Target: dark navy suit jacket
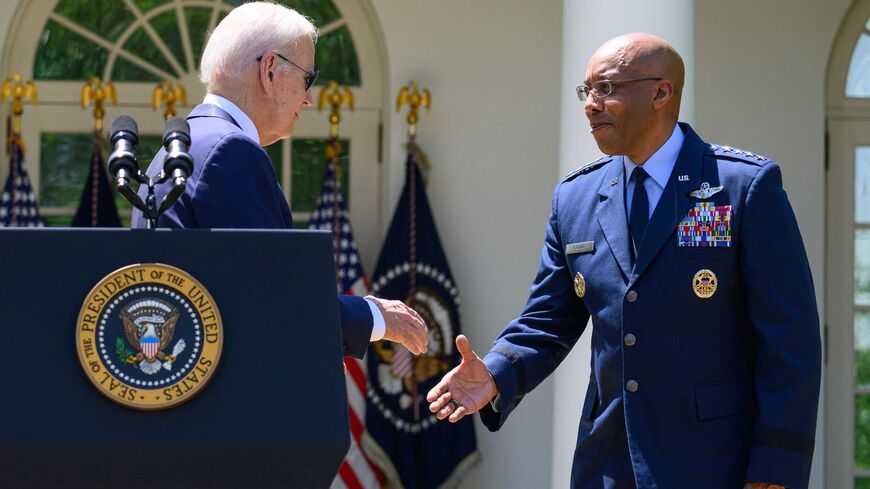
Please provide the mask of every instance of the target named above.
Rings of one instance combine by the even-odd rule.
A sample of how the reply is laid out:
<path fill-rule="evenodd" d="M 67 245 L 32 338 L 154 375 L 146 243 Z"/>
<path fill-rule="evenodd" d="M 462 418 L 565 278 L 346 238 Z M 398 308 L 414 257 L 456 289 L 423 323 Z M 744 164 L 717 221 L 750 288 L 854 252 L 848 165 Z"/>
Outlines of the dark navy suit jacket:
<path fill-rule="evenodd" d="M 820 382 L 820 340 L 818 316 L 812 278 L 796 220 L 782 186 L 780 169 L 776 163 L 744 151 L 705 144 L 688 125 L 680 124 L 687 136 L 670 178 L 652 216 L 633 265 L 625 206 L 624 170 L 618 159 L 604 158 L 574 172 L 556 187 L 539 269 L 522 315 L 508 325 L 484 359 L 500 390 L 498 405 L 481 410 L 482 421 L 491 430 L 497 430 L 522 399 L 560 364 L 592 318 L 592 373 L 581 417 L 571 479 L 573 488 L 706 488 L 739 489 L 749 480 L 800 488 L 807 487 L 813 450 Z M 701 201 L 732 208 L 731 247 L 678 247 L 677 224 Z M 701 298 L 693 291 L 693 278 L 702 269 L 713 271 L 719 284 L 711 298 Z M 705 182 L 724 189 L 706 199 L 689 196 Z M 569 244 L 593 241 L 587 252 L 565 253 Z M 587 289 L 581 300 L 575 292 L 574 278 L 581 273 Z"/>
<path fill-rule="evenodd" d="M 184 194 L 159 218 L 158 227 L 171 228 L 236 228 L 259 229 L 293 229 L 291 210 L 277 180 L 271 161 L 263 148 L 245 135 L 236 121 L 227 113 L 215 105 L 203 104 L 195 107 L 187 118 L 191 133 L 190 153 L 194 161 L 194 170 L 188 179 Z M 344 353 L 362 359 L 370 340 L 373 321 L 368 303 L 361 297 L 338 295 L 339 302 Z M 152 161 L 147 171 L 148 176 L 154 177 L 162 171 L 165 150 L 161 149 Z M 141 211 L 133 210 L 133 228 L 144 228 L 146 224 Z M 157 188 L 156 195 L 159 203 L 171 186 L 162 185 Z M 144 201 L 148 190 L 143 186 L 139 192 Z"/>

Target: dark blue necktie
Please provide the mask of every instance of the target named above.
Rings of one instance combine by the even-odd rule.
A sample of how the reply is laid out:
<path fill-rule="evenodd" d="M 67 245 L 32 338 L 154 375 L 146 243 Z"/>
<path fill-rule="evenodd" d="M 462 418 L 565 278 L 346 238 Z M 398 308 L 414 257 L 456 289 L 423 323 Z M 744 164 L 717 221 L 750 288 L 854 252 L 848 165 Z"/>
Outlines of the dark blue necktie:
<path fill-rule="evenodd" d="M 644 182 L 648 176 L 647 172 L 641 167 L 636 167 L 632 173 L 631 178 L 634 183 L 634 188 L 631 208 L 629 218 L 629 226 L 634 245 L 635 254 L 639 250 L 643 236 L 649 221 L 649 204 L 647 192 L 644 185 Z"/>

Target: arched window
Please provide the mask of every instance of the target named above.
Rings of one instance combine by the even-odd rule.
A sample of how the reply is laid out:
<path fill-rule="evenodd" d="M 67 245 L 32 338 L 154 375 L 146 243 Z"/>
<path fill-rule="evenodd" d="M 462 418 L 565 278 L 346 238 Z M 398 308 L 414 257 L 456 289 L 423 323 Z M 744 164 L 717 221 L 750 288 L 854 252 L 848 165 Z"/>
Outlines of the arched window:
<path fill-rule="evenodd" d="M 825 442 L 826 487 L 870 488 L 870 0 L 858 0 L 853 4 L 842 25 L 832 51 L 827 80 L 827 120 L 828 142 L 826 269 L 825 322 L 827 330 L 827 359 L 825 398 Z"/>
<path fill-rule="evenodd" d="M 6 46 L 4 74 L 21 73 L 24 78 L 35 80 L 41 93 L 38 105 L 26 107 L 22 133 L 28 145 L 27 163 L 48 224 L 65 225 L 71 221 L 87 174 L 93 118 L 90 111 L 79 108 L 79 95 L 83 82 L 94 75 L 115 84 L 119 105 L 106 107 L 106 125 L 120 113 L 135 117 L 144 136 L 139 149 L 144 167 L 159 147 L 163 123 L 161 112 L 151 110 L 151 93 L 161 79 L 185 85 L 189 105 L 178 109 L 182 116 L 204 97 L 204 89 L 198 79 L 198 63 L 209 31 L 241 0 L 59 0 L 55 2 L 20 2 Z M 372 249 L 378 234 L 377 218 L 379 175 L 377 150 L 383 76 L 381 50 L 370 11 L 360 0 L 285 0 L 281 2 L 311 18 L 319 30 L 315 64 L 322 73 L 311 95 L 316 99 L 321 87 L 333 79 L 355 91 L 357 112 L 344 115 L 341 132 L 346 152 L 345 190 L 351 214 L 373 229 L 370 240 Z M 309 108 L 296 127 L 293 140 L 277 143 L 267 148 L 294 212 L 297 225 L 304 226 L 318 193 L 325 162 L 323 152 L 328 134 L 327 116 Z M 124 203 L 123 215 L 129 216 L 129 207 Z"/>

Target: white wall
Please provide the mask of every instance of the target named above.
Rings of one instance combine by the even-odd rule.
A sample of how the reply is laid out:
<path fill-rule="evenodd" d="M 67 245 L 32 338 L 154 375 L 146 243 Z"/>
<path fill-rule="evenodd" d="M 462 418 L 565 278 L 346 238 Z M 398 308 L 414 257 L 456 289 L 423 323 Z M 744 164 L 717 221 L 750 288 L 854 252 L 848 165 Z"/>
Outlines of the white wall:
<path fill-rule="evenodd" d="M 418 141 L 433 162 L 428 191 L 439 230 L 463 298 L 463 327 L 478 353 L 484 354 L 504 325 L 518 313 L 527 295 L 539 256 L 553 187 L 559 175 L 558 153 L 561 40 L 561 0 L 529 2 L 524 0 L 439 0 L 371 0 L 385 39 L 389 72 L 388 80 L 389 188 L 385 213 L 391 215 L 401 186 L 403 167 L 404 115 L 395 115 L 394 98 L 400 87 L 412 79 L 430 89 L 434 98 L 431 113 L 424 113 L 418 126 Z M 552 385 L 547 383 L 528 396 L 501 431 L 492 435 L 478 423 L 478 444 L 484 458 L 481 464 L 462 487 L 487 488 L 549 487 L 552 433 Z"/>
<path fill-rule="evenodd" d="M 803 1 L 786 3 L 749 0 L 730 0 L 726 6 L 719 0 L 695 0 L 695 21 L 696 130 L 709 141 L 745 148 L 775 159 L 783 168 L 784 185 L 796 213 L 811 265 L 821 315 L 824 319 L 824 284 L 825 178 L 824 169 L 825 81 L 829 52 L 850 0 Z M 822 488 L 824 449 L 822 432 L 818 431 L 811 487 Z M 824 412 L 820 411 L 820 429 Z"/>

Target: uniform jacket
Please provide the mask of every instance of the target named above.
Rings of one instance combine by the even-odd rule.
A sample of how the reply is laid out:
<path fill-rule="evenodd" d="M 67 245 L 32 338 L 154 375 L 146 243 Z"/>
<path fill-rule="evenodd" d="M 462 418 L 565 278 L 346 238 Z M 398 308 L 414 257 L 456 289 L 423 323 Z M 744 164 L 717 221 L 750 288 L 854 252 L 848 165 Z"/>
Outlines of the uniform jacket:
<path fill-rule="evenodd" d="M 187 182 L 185 191 L 173 205 L 159 217 L 158 227 L 171 228 L 222 228 L 293 229 L 291 210 L 277 180 L 271 161 L 263 148 L 244 134 L 236 121 L 226 112 L 214 105 L 203 104 L 195 107 L 187 118 L 190 128 L 192 142 L 189 151 L 194 161 L 194 169 Z M 370 308 L 362 297 L 339 295 L 339 303 L 344 354 L 360 358 L 364 355 L 370 339 L 373 321 Z M 161 149 L 153 159 L 147 171 L 149 178 L 162 173 L 165 150 Z M 132 223 L 134 228 L 147 227 L 141 212 L 134 209 Z M 157 187 L 156 195 L 158 204 L 172 186 L 168 183 Z M 138 192 L 144 201 L 148 191 L 143 185 Z"/>
<path fill-rule="evenodd" d="M 780 169 L 776 163 L 748 152 L 707 144 L 687 125 L 681 124 L 686 137 L 669 180 L 651 218 L 633 265 L 625 205 L 624 168 L 607 156 L 567 176 L 555 189 L 540 265 L 523 313 L 506 327 L 484 359 L 501 392 L 496 405 L 481 410 L 482 421 L 491 430 L 498 430 L 522 398 L 558 366 L 592 319 L 592 371 L 581 417 L 571 479 L 573 488 L 742 488 L 745 481 L 757 481 L 797 488 L 807 487 L 813 450 L 820 382 L 820 342 L 818 316 L 812 278 L 796 220 L 782 186 Z M 678 247 L 678 225 L 703 202 L 716 206 L 730 206 L 730 247 Z M 701 298 L 695 292 L 696 273 L 705 269 L 715 273 L 716 289 L 710 298 Z M 723 189 L 703 199 L 689 195 L 705 183 Z M 582 275 L 586 290 L 581 300 L 574 287 L 576 274 Z M 570 244 L 592 242 L 583 252 L 565 253 Z"/>

